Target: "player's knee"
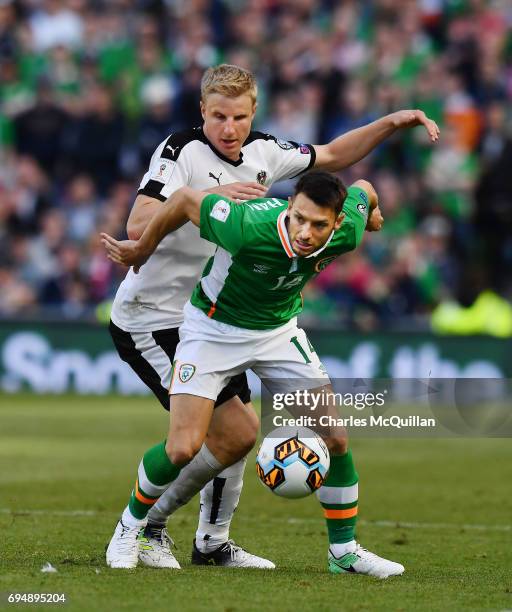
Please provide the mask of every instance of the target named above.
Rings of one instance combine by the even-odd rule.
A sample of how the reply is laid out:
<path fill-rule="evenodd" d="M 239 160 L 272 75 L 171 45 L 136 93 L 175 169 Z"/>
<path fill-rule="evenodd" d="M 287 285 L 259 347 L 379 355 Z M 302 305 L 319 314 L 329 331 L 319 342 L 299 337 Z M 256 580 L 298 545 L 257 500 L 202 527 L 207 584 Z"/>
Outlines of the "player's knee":
<path fill-rule="evenodd" d="M 347 436 L 343 433 L 333 433 L 324 439 L 330 454 L 338 455 L 342 455 L 346 453 L 348 449 L 348 440 Z"/>
<path fill-rule="evenodd" d="M 253 448 L 257 440 L 259 427 L 259 420 L 257 416 L 253 411 L 248 416 L 245 426 L 240 432 L 240 437 L 238 443 L 240 449 L 240 453 L 244 456 Z"/>
<path fill-rule="evenodd" d="M 183 440 L 178 442 L 168 441 L 166 445 L 166 452 L 169 459 L 175 466 L 183 466 L 189 463 L 197 453 L 200 445 L 194 444 L 192 440 Z"/>

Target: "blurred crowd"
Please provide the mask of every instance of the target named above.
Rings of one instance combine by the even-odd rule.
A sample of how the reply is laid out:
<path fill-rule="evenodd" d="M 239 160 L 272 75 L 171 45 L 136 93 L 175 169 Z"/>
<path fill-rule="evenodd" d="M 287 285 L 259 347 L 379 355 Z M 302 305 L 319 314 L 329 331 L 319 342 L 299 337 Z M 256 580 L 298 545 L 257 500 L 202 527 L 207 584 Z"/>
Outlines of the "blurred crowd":
<path fill-rule="evenodd" d="M 94 317 L 112 297 L 125 271 L 107 261 L 98 239 L 99 229 L 121 237 L 140 179 L 157 144 L 171 131 L 200 124 L 199 103 L 200 81 L 204 68 L 223 61 L 241 65 L 255 72 L 260 87 L 256 128 L 286 139 L 320 144 L 400 108 L 420 108 L 441 125 L 442 140 L 433 147 L 422 128 L 396 134 L 363 161 L 341 174 L 346 183 L 364 176 L 376 185 L 386 221 L 382 233 L 366 237 L 363 248 L 345 256 L 325 270 L 306 291 L 305 322 L 349 323 L 367 331 L 378 327 L 423 325 L 436 305 L 451 299 L 469 307 L 483 290 L 491 290 L 509 300 L 512 294 L 512 103 L 512 4 L 505 0 L 0 0 L 0 317 L 49 315 L 65 318 Z M 274 195 L 288 195 L 290 186 L 284 183 L 274 186 Z"/>

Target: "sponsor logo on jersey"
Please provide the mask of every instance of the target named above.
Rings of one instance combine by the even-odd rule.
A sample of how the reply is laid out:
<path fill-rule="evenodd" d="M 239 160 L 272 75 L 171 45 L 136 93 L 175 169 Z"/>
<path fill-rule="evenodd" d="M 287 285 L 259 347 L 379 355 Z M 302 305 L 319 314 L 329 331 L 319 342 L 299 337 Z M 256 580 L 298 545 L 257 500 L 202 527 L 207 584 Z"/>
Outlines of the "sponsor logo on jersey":
<path fill-rule="evenodd" d="M 254 270 L 254 272 L 262 274 L 266 274 L 271 268 L 270 266 L 263 264 L 254 264 L 253 272 Z"/>
<path fill-rule="evenodd" d="M 367 204 L 368 204 L 368 197 L 366 193 L 366 192 L 361 190 L 359 193 L 359 196 L 362 201 Z"/>
<path fill-rule="evenodd" d="M 280 139 L 276 139 L 276 142 L 279 147 L 284 150 L 290 150 L 294 148 L 295 148 L 293 144 L 291 142 Z"/>
<path fill-rule="evenodd" d="M 300 153 L 305 154 L 310 154 L 311 152 L 311 151 L 308 145 L 304 144 L 300 144 L 299 151 L 300 149 Z"/>
<path fill-rule="evenodd" d="M 210 214 L 210 216 L 217 220 L 221 222 L 225 222 L 230 214 L 230 207 L 229 203 L 223 200 L 219 200 L 214 206 Z"/>
<path fill-rule="evenodd" d="M 267 178 L 267 172 L 264 170 L 260 170 L 257 175 L 256 178 L 256 180 L 259 184 L 264 185 Z"/>
<path fill-rule="evenodd" d="M 152 170 L 150 178 L 154 180 L 163 184 L 167 184 L 171 177 L 175 166 L 175 162 L 161 158 L 160 158 L 155 165 Z"/>
<path fill-rule="evenodd" d="M 220 172 L 218 177 L 216 176 L 211 172 L 209 172 L 209 177 L 214 179 L 218 184 L 220 187 L 220 178 L 222 174 L 222 172 Z"/>
<path fill-rule="evenodd" d="M 338 257 L 336 256 L 331 256 L 322 259 L 317 262 L 315 266 L 315 272 L 319 272 L 323 270 L 332 262 Z"/>
<path fill-rule="evenodd" d="M 167 145 L 166 148 L 171 150 L 171 154 L 174 156 L 176 155 L 176 151 L 180 148 L 179 146 L 175 147 L 170 146 L 172 145 Z"/>
<path fill-rule="evenodd" d="M 265 202 L 253 203 L 247 205 L 252 209 L 258 211 L 264 211 L 272 209 L 282 207 L 288 204 L 285 202 L 281 202 L 275 198 L 270 199 L 272 200 L 266 200 Z"/>
<path fill-rule="evenodd" d="M 196 370 L 196 366 L 189 364 L 182 364 L 179 369 L 178 375 L 180 382 L 184 383 L 188 382 L 193 376 Z"/>

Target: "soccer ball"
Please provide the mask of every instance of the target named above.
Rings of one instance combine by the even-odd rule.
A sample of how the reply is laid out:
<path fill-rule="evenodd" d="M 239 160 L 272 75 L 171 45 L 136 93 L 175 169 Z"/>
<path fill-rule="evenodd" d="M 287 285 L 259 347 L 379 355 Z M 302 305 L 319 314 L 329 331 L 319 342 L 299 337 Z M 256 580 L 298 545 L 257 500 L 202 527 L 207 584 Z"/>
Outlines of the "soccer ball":
<path fill-rule="evenodd" d="M 330 464 L 330 456 L 324 441 L 313 431 L 304 427 L 295 428 L 281 427 L 276 429 L 266 436 L 259 449 L 256 461 L 256 470 L 261 482 L 274 493 L 280 496 L 288 498 L 301 498 L 309 495 L 321 487 L 327 476 Z"/>

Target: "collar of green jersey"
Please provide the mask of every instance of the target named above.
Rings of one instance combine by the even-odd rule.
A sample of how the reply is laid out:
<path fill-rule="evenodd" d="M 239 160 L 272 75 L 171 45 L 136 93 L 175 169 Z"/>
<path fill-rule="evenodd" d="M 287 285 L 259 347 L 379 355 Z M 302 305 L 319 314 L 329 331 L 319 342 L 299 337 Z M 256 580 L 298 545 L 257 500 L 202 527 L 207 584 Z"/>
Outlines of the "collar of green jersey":
<path fill-rule="evenodd" d="M 287 211 L 285 209 L 279 216 L 277 220 L 277 226 L 278 234 L 280 238 L 282 246 L 289 258 L 299 257 L 293 250 L 291 244 L 286 224 Z M 334 235 L 335 230 L 333 230 L 325 244 L 321 248 L 307 256 L 304 258 L 313 258 L 320 254 L 328 246 Z"/>

